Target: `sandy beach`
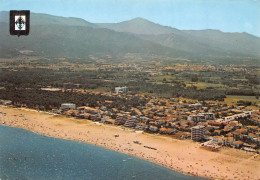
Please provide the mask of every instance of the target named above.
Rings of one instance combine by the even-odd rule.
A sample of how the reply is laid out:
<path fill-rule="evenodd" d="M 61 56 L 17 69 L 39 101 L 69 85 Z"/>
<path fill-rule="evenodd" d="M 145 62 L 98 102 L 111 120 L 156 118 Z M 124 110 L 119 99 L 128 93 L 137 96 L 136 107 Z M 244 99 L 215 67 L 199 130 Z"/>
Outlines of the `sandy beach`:
<path fill-rule="evenodd" d="M 62 115 L 51 115 L 33 110 L 25 109 L 18 109 L 6 107 L 0 107 L 0 123 L 9 126 L 23 128 L 41 134 L 59 138 L 69 139 L 92 144 L 135 156 L 157 163 L 180 172 L 197 176 L 215 179 L 246 179 L 255 180 L 260 179 L 260 158 L 257 154 L 229 148 L 222 148 L 217 152 L 213 152 L 200 148 L 199 144 L 191 141 L 192 140 L 178 140 L 168 136 L 164 136 L 156 134 L 149 134 L 138 131 L 117 126 L 101 124 L 86 120 L 71 118 L 66 117 Z M 155 147 L 157 150 L 146 148 L 144 146 Z M 137 144 L 132 141 L 138 141 L 142 144 Z M 119 137 L 114 137 L 115 133 L 119 135 Z"/>

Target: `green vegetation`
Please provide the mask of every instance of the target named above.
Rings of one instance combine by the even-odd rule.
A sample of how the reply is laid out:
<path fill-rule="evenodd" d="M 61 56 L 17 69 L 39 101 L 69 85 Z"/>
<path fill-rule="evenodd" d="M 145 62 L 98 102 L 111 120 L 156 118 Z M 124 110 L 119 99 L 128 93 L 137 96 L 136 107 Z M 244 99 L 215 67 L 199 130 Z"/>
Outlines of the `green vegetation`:
<path fill-rule="evenodd" d="M 249 104 L 249 106 L 252 105 L 256 105 L 260 103 L 259 99 L 256 98 L 256 96 L 241 96 L 229 95 L 225 98 L 224 102 L 228 104 L 246 105 L 248 106 Z"/>
<path fill-rule="evenodd" d="M 98 92 L 113 92 L 115 87 L 120 86 L 127 86 L 129 90 L 128 94 L 151 94 L 160 97 L 181 97 L 190 99 L 224 101 L 227 95 L 241 95 L 258 97 L 260 93 L 256 87 L 258 86 L 257 81 L 250 81 L 250 77 L 254 76 L 254 72 L 228 71 L 221 70 L 220 72 L 210 70 L 206 71 L 184 70 L 166 70 L 164 66 L 157 70 L 150 70 L 153 64 L 148 65 L 142 64 L 129 65 L 125 64 L 119 67 L 113 63 L 103 59 L 103 64 L 97 60 L 96 62 L 89 60 L 87 64 L 78 60 L 73 63 L 69 60 L 64 59 L 51 61 L 43 61 L 39 63 L 34 60 L 29 60 L 23 63 L 23 68 L 21 65 L 4 59 L 8 67 L 13 66 L 11 69 L 3 69 L 0 73 L 0 87 L 22 89 L 31 88 L 36 89 L 40 89 L 44 87 L 51 87 L 67 89 L 79 89 L 92 90 Z M 239 99 L 231 101 L 236 103 L 238 100 L 248 101 L 255 106 L 258 100 Z M 237 81 L 237 79 L 247 79 L 242 81 Z M 34 63 L 35 68 L 31 68 L 33 63 Z M 196 68 L 201 67 L 196 64 Z M 257 74 L 254 78 L 259 78 Z M 38 66 L 43 68 L 36 68 Z M 141 72 L 139 68 L 143 69 Z M 52 67 L 51 69 L 46 67 Z M 195 81 L 193 77 L 196 77 Z"/>
<path fill-rule="evenodd" d="M 146 104 L 146 100 L 143 99 L 137 96 L 128 97 L 127 99 L 117 97 L 91 93 L 87 92 L 74 92 L 69 90 L 64 92 L 58 91 L 56 92 L 46 91 L 35 89 L 24 89 L 8 88 L 5 90 L 0 90 L 0 99 L 6 99 L 11 100 L 14 105 L 18 107 L 25 106 L 31 108 L 43 110 L 51 110 L 54 108 L 59 108 L 62 103 L 67 102 L 74 103 L 78 106 L 84 106 L 86 105 L 92 107 L 102 106 L 106 100 L 113 102 L 106 106 L 111 109 L 113 108 L 117 108 L 120 110 L 129 111 L 132 107 L 136 107 L 142 105 L 142 106 Z"/>

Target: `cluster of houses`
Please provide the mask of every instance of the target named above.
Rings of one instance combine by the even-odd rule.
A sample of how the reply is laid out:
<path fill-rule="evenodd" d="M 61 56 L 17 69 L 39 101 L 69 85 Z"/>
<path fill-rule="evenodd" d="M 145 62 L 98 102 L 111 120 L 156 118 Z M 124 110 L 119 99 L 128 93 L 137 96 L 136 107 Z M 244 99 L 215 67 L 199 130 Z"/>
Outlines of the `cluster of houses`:
<path fill-rule="evenodd" d="M 183 100 L 175 99 L 149 98 L 145 106 L 133 107 L 128 111 L 123 111 L 116 108 L 110 108 L 104 105 L 95 108 L 85 106 L 76 108 L 75 104 L 61 104 L 61 110 L 67 115 L 99 122 L 132 128 L 149 132 L 170 135 L 177 135 L 182 138 L 192 139 L 195 141 L 210 141 L 217 145 L 239 148 L 249 151 L 256 151 L 260 145 L 260 130 L 259 126 L 260 116 L 260 111 L 253 111 L 244 107 L 237 107 L 213 103 L 202 103 L 187 102 Z M 247 124 L 241 124 L 242 120 L 246 120 Z"/>

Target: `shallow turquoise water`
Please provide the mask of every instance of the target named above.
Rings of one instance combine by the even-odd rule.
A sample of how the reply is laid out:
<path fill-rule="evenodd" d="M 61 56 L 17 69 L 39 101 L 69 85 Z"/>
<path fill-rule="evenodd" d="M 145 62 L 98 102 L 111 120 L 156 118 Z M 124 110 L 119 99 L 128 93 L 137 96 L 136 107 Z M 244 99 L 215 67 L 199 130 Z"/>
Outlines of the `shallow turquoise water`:
<path fill-rule="evenodd" d="M 75 180 L 79 179 L 100 180 L 137 180 L 166 180 L 179 179 L 183 180 L 198 179 L 203 179 L 200 178 L 189 176 L 171 170 L 164 167 L 144 160 L 120 153 L 99 147 L 83 143 L 43 136 L 23 129 L 4 126 L 0 125 L 0 178 L 3 180 L 7 179 L 16 180 L 35 179 L 39 180 L 54 179 L 62 180 L 71 179 Z"/>

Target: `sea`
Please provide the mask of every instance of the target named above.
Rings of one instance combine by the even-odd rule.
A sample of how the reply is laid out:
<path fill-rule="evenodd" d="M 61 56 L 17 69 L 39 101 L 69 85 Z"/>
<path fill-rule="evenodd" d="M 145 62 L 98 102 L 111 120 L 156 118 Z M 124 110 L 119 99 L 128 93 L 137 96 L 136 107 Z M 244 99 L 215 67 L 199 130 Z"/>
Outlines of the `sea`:
<path fill-rule="evenodd" d="M 3 180 L 82 180 L 191 180 L 204 179 L 202 178 L 187 175 L 174 171 L 160 165 L 135 157 L 107 149 L 101 147 L 79 142 L 50 137 L 38 134 L 24 129 L 11 127 L 0 125 L 0 179 Z"/>

